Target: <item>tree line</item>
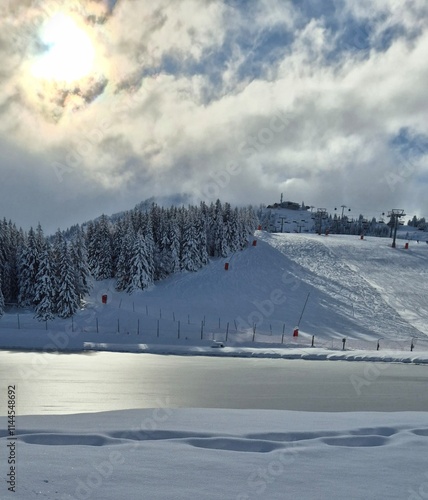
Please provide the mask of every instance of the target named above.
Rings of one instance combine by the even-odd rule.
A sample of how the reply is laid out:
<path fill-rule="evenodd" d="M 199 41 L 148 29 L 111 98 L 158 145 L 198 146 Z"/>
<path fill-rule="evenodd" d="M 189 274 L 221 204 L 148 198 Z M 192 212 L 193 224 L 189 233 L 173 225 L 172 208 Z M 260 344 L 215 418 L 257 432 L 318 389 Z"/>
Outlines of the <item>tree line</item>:
<path fill-rule="evenodd" d="M 206 265 L 211 257 L 225 257 L 246 247 L 249 235 L 253 233 L 257 225 L 257 217 L 252 207 L 237 208 L 219 200 L 208 205 L 203 202 L 198 206 L 164 208 L 153 203 L 147 208 L 142 204 L 134 209 L 117 215 L 113 218 L 105 215 L 82 225 L 76 225 L 65 231 L 58 230 L 53 236 L 46 237 L 40 225 L 25 232 L 10 221 L 3 220 L 0 224 L 0 315 L 4 313 L 5 304 L 16 304 L 20 307 L 33 309 L 38 320 L 45 321 L 55 317 L 66 318 L 71 316 L 81 307 L 83 299 L 90 291 L 92 279 L 99 280 L 115 278 L 117 291 L 131 292 L 148 288 L 155 282 L 177 272 L 186 271 L 194 272 Z"/>

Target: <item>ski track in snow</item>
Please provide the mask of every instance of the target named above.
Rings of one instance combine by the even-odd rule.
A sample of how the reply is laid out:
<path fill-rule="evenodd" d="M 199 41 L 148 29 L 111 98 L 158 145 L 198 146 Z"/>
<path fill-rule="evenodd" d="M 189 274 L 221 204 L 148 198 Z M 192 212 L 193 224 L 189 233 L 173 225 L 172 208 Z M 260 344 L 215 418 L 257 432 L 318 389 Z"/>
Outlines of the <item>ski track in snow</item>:
<path fill-rule="evenodd" d="M 301 443 L 308 447 L 311 442 L 327 446 L 350 447 L 372 447 L 392 445 L 405 439 L 410 440 L 413 436 L 428 438 L 428 427 L 423 428 L 391 427 L 380 426 L 376 427 L 350 429 L 346 431 L 263 432 L 238 436 L 213 433 L 190 432 L 161 430 L 149 431 L 132 431 L 126 430 L 103 433 L 77 433 L 30 431 L 20 430 L 16 436 L 17 440 L 28 445 L 59 446 L 85 446 L 96 447 L 129 444 L 133 442 L 138 443 L 146 443 L 164 441 L 171 444 L 184 445 L 199 448 L 232 452 L 268 453 L 287 448 L 292 444 Z M 5 440 L 7 434 L 3 430 L 0 434 L 0 439 Z"/>

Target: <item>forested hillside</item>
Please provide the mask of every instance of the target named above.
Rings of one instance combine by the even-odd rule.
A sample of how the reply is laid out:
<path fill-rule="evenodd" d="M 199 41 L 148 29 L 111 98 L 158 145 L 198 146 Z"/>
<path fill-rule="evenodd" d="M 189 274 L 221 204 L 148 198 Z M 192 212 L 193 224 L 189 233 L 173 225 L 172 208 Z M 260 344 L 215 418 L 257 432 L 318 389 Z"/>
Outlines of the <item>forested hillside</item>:
<path fill-rule="evenodd" d="M 209 205 L 202 203 L 198 206 L 164 208 L 153 203 L 149 208 L 139 205 L 134 209 L 111 218 L 104 215 L 81 226 L 76 225 L 66 232 L 58 230 L 54 236 L 45 236 L 41 226 L 25 232 L 10 221 L 3 220 L 0 225 L 0 315 L 4 310 L 5 304 L 16 303 L 21 307 L 34 308 L 35 316 L 41 320 L 51 319 L 55 316 L 65 318 L 73 315 L 90 289 L 91 279 L 99 280 L 115 278 L 117 290 L 131 292 L 144 289 L 171 274 L 182 271 L 196 271 L 208 263 L 210 257 L 224 257 L 245 247 L 257 224 L 256 214 L 251 207 L 239 208 L 218 201 Z"/>

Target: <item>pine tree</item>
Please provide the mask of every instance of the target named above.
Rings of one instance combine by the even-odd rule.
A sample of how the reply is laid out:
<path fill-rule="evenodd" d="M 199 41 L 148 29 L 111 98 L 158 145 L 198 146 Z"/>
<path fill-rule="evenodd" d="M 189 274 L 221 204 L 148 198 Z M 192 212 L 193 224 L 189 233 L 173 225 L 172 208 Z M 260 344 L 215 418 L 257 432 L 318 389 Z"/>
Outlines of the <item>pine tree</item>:
<path fill-rule="evenodd" d="M 2 284 L 2 290 L 5 302 L 17 302 L 18 290 L 17 259 L 17 242 L 18 232 L 15 226 L 10 221 L 9 223 L 4 218 L 0 225 L 0 273 Z"/>
<path fill-rule="evenodd" d="M 5 305 L 3 294 L 1 288 L 1 280 L 0 282 L 0 317 L 2 317 L 4 313 Z"/>
<path fill-rule="evenodd" d="M 168 270 L 169 266 L 169 242 L 166 217 L 164 209 L 160 209 L 155 204 L 152 208 L 151 218 L 153 230 L 154 250 L 154 275 L 156 281 L 164 278 L 169 274 Z"/>
<path fill-rule="evenodd" d="M 38 261 L 39 257 L 35 234 L 33 229 L 31 228 L 28 234 L 28 236 L 24 244 L 21 248 L 19 262 L 19 295 L 18 299 L 19 305 L 23 307 L 34 305 L 34 292 L 36 277 L 38 270 Z"/>
<path fill-rule="evenodd" d="M 5 278 L 8 271 L 7 267 L 8 265 L 8 252 L 9 244 L 8 237 L 7 224 L 5 220 L 0 224 L 0 286 L 0 292 L 2 295 L 4 302 L 5 284 Z"/>
<path fill-rule="evenodd" d="M 89 267 L 88 265 L 86 248 L 83 234 L 80 228 L 75 230 L 75 235 L 71 245 L 71 256 L 76 275 L 76 290 L 81 300 L 90 292 L 91 288 Z"/>
<path fill-rule="evenodd" d="M 116 267 L 116 290 L 121 291 L 127 290 L 130 287 L 132 279 L 131 270 L 131 262 L 133 255 L 133 249 L 135 238 L 133 227 L 130 221 L 124 229 L 121 238 L 121 242 L 119 246 L 119 252 Z"/>
<path fill-rule="evenodd" d="M 227 243 L 224 224 L 223 220 L 221 215 L 217 215 L 214 224 L 214 257 L 227 257 L 229 250 Z"/>
<path fill-rule="evenodd" d="M 39 265 L 39 269 L 36 278 L 34 303 L 35 301 L 35 317 L 43 322 L 54 318 L 55 302 L 56 293 L 55 286 L 56 285 L 55 276 L 53 265 L 53 258 L 50 246 L 46 240 L 42 245 L 41 255 Z"/>
<path fill-rule="evenodd" d="M 6 303 L 7 302 L 17 302 L 19 290 L 18 279 L 18 249 L 24 240 L 21 236 L 21 233 L 11 221 L 8 222 L 8 244 L 9 242 L 8 251 L 7 264 L 3 278 L 3 290 Z"/>
<path fill-rule="evenodd" d="M 93 224 L 88 226 L 87 236 L 88 244 L 88 261 L 90 270 L 93 276 L 97 280 L 101 280 L 113 277 L 114 273 L 113 262 L 114 264 L 113 253 L 112 235 L 110 229 L 110 224 L 108 218 L 103 214 L 100 219 Z"/>
<path fill-rule="evenodd" d="M 155 251 L 155 279 L 158 280 L 162 279 L 166 277 L 173 272 L 172 258 L 171 251 L 171 242 L 169 236 L 169 231 L 165 228 L 163 233 L 158 247 Z"/>
<path fill-rule="evenodd" d="M 199 210 L 195 216 L 196 239 L 196 243 L 198 251 L 198 259 L 201 267 L 208 264 L 209 260 L 207 238 L 207 226 L 204 214 Z"/>
<path fill-rule="evenodd" d="M 170 245 L 171 269 L 171 273 L 179 272 L 180 268 L 180 229 L 177 220 L 173 219 L 170 224 L 169 228 L 168 237 Z"/>
<path fill-rule="evenodd" d="M 181 253 L 180 266 L 182 270 L 192 271 L 193 272 L 198 270 L 201 266 L 199 258 L 199 250 L 197 245 L 194 222 L 190 214 L 186 214 L 183 225 L 181 248 Z"/>
<path fill-rule="evenodd" d="M 237 209 L 230 210 L 227 223 L 227 244 L 229 248 L 231 253 L 233 253 L 240 250 L 239 225 L 239 214 Z"/>
<path fill-rule="evenodd" d="M 40 223 L 38 223 L 35 233 L 34 237 L 35 239 L 35 244 L 37 251 L 40 254 L 42 252 L 44 245 L 45 238 L 44 237 L 43 230 Z"/>
<path fill-rule="evenodd" d="M 151 281 L 153 282 L 155 274 L 155 262 L 154 258 L 155 252 L 155 246 L 153 232 L 153 227 L 152 220 L 150 214 L 146 214 L 144 221 L 144 225 L 141 234 L 143 235 L 146 245 L 146 255 L 148 266 L 148 272 L 151 277 Z"/>
<path fill-rule="evenodd" d="M 67 242 L 63 241 L 62 249 L 58 257 L 58 266 L 56 270 L 57 280 L 57 291 L 55 308 L 59 317 L 63 318 L 67 318 L 73 315 L 80 305 L 80 298 L 77 290 L 76 281 L 76 273 L 72 262 L 71 255 Z"/>
<path fill-rule="evenodd" d="M 130 293 L 136 290 L 142 290 L 153 284 L 153 266 L 151 262 L 152 257 L 149 253 L 153 250 L 150 246 L 150 242 L 145 238 L 141 232 L 136 235 L 133 247 L 133 255 L 131 261 L 130 270 L 131 282 L 127 291 Z"/>

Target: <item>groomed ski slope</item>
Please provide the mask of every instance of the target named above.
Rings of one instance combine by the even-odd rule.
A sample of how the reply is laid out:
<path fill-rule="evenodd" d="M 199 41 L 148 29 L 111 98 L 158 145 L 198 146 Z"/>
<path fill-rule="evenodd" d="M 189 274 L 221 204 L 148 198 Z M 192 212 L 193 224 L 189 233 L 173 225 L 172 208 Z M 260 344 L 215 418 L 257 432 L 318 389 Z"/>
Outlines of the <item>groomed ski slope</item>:
<path fill-rule="evenodd" d="M 296 283 L 301 282 L 307 286 L 315 303 L 322 309 L 316 315 L 314 307 L 306 316 L 302 326 L 304 330 L 319 336 L 338 333 L 358 338 L 378 336 L 390 339 L 403 339 L 407 337 L 425 337 L 428 333 L 428 309 L 427 305 L 428 289 L 427 280 L 428 244 L 412 242 L 406 251 L 404 241 L 398 240 L 395 249 L 391 247 L 391 240 L 387 238 L 376 238 L 338 235 L 322 236 L 314 234 L 302 235 L 272 234 L 259 232 L 258 237 L 283 254 L 290 263 L 289 270 L 296 278 Z"/>

